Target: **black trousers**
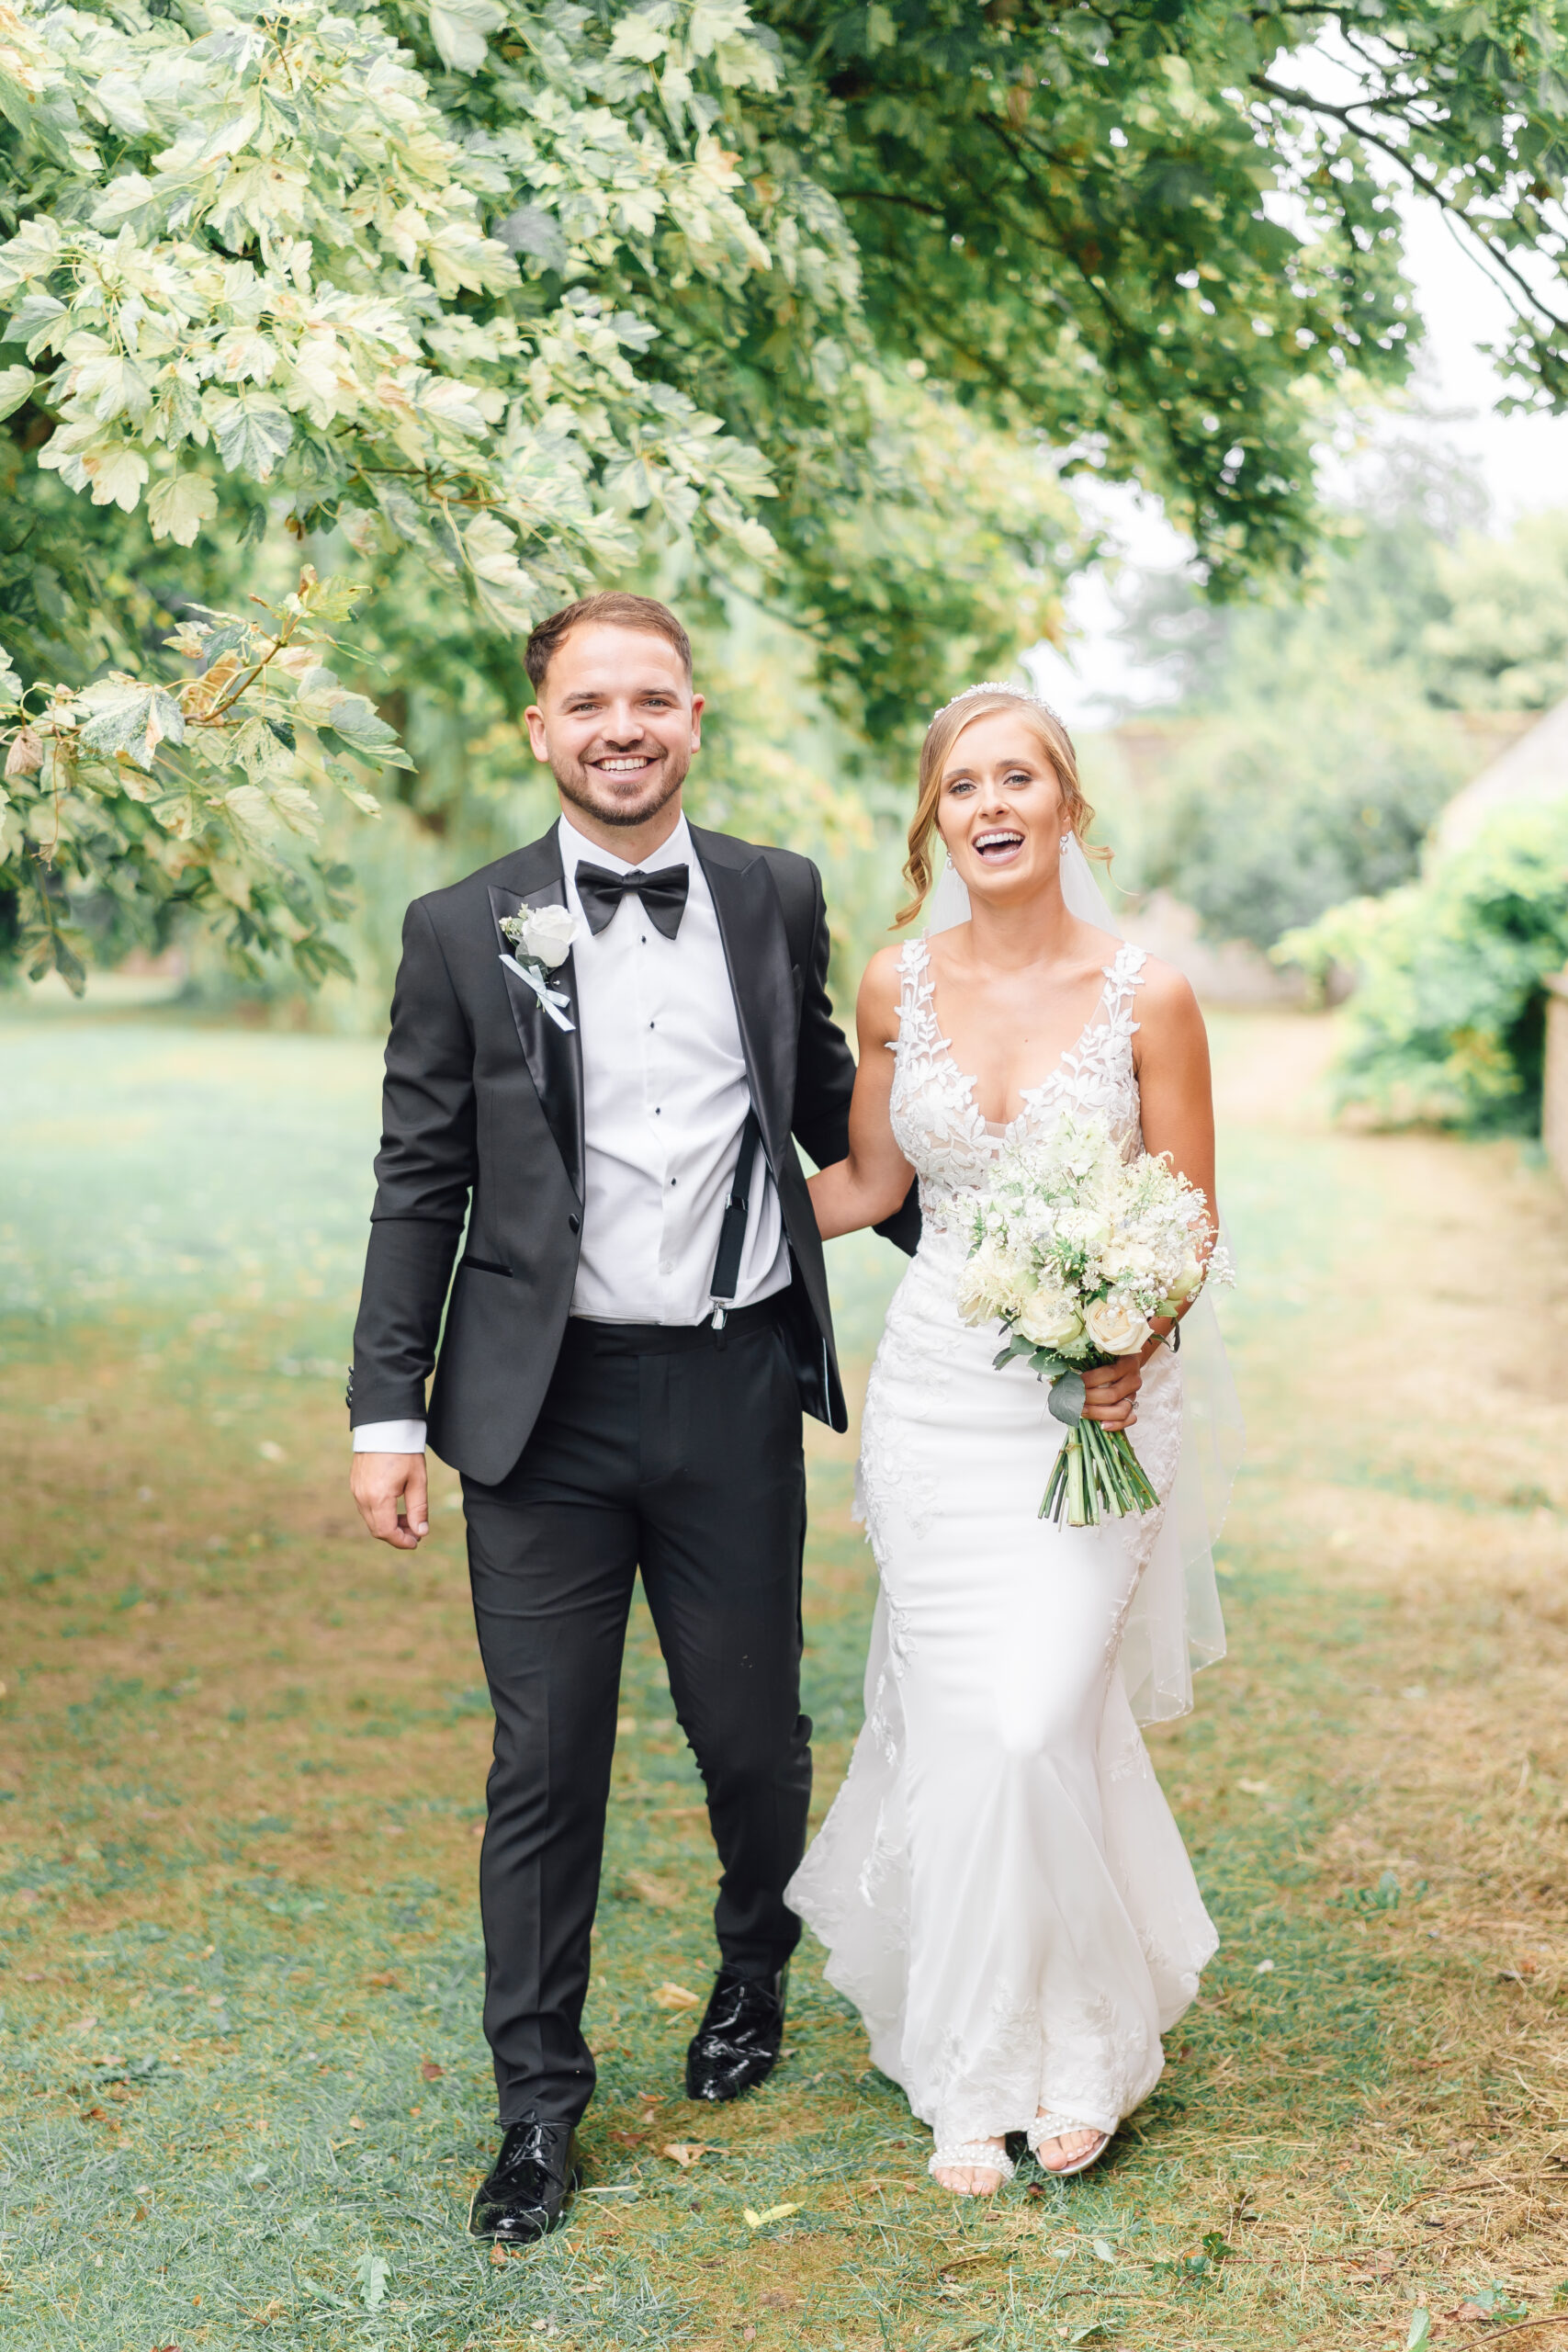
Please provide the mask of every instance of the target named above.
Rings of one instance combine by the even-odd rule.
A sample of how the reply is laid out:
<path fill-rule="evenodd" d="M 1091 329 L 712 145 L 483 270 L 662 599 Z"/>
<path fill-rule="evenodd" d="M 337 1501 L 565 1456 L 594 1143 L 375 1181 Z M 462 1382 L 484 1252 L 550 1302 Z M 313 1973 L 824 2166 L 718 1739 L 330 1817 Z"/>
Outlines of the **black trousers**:
<path fill-rule="evenodd" d="M 783 1967 L 801 1932 L 782 1892 L 803 1854 L 811 1781 L 810 1724 L 799 1712 L 800 1594 L 806 1504 L 800 1402 L 770 1301 L 733 1316 L 725 1331 L 570 1321 L 542 1414 L 516 1468 L 496 1487 L 463 1481 L 471 1581 L 481 1656 L 497 1720 L 479 1879 L 486 1955 L 485 2031 L 492 2052 L 503 2126 L 533 2114 L 574 2122 L 587 2106 L 596 2076 L 580 2025 L 588 1984 L 625 1635 L 636 1573 L 640 1566 L 680 1721 L 702 1771 L 722 1871 L 714 1918 L 723 1961 L 759 1979 Z"/>

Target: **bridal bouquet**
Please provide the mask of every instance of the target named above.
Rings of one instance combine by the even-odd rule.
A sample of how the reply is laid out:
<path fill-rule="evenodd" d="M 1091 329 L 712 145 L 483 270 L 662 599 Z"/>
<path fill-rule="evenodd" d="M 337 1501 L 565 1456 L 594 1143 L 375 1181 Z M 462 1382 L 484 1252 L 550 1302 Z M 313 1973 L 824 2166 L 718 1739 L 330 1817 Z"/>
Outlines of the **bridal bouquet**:
<path fill-rule="evenodd" d="M 1201 1261 L 1199 1244 L 1209 1230 L 1205 1195 L 1162 1159 L 1146 1153 L 1126 1163 L 1104 1121 L 1066 1113 L 1050 1136 L 1005 1145 L 976 1224 L 958 1293 L 959 1312 L 972 1327 L 998 1317 L 1008 1342 L 996 1359 L 998 1369 L 1019 1358 L 1051 1385 L 1049 1409 L 1069 1431 L 1053 1469 L 1039 1515 L 1081 1526 L 1156 1508 L 1158 1500 L 1126 1434 L 1083 1418 L 1086 1392 L 1081 1372 L 1139 1351 L 1151 1336 L 1150 1317 L 1175 1315 L 1209 1277 L 1228 1280 L 1224 1268 Z"/>

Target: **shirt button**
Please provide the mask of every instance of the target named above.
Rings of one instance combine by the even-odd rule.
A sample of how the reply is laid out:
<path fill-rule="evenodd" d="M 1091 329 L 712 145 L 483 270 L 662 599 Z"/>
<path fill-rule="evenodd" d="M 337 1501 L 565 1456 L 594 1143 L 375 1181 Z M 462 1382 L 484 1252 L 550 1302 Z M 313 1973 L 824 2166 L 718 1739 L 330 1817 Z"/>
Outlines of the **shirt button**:
<path fill-rule="evenodd" d="M 660 1261 L 659 1270 L 661 1276 L 667 1277 L 672 1274 L 674 1270 L 672 1261 L 666 1260 Z"/>

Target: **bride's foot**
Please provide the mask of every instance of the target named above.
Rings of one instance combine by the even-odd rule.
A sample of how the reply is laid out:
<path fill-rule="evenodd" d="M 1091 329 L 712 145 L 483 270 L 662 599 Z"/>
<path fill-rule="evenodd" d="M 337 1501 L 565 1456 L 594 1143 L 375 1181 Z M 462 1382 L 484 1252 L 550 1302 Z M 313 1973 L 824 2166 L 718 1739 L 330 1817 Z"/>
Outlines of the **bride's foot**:
<path fill-rule="evenodd" d="M 1111 2135 L 1096 2128 L 1077 2125 L 1058 2116 L 1041 2111 L 1027 2132 L 1029 2146 L 1043 2171 L 1057 2177 L 1066 2177 L 1087 2170 L 1108 2148 Z"/>
<path fill-rule="evenodd" d="M 991 2196 L 1013 2175 L 1014 2168 L 1001 2138 L 970 2141 L 936 2148 L 929 2163 L 929 2171 L 941 2188 L 957 2195 Z"/>

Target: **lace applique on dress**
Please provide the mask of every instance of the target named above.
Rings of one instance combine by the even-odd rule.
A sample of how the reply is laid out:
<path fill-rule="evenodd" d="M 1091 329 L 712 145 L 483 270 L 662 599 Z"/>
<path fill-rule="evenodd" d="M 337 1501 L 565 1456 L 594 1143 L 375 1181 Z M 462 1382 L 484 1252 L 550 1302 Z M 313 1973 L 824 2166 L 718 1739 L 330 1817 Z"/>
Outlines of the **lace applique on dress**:
<path fill-rule="evenodd" d="M 897 1056 L 889 1112 L 894 1136 L 919 1179 L 922 1218 L 936 1231 L 964 1227 L 987 1191 L 999 1145 L 1032 1130 L 1045 1131 L 1064 1110 L 1104 1115 L 1128 1159 L 1142 1148 L 1138 1089 L 1133 1054 L 1134 991 L 1141 983 L 1145 952 L 1124 942 L 1104 973 L 1106 984 L 1100 1004 L 1077 1039 L 1040 1085 L 1024 1091 L 1021 1114 L 998 1132 L 989 1128 L 975 1102 L 975 1080 L 959 1069 L 937 1021 L 929 943 L 924 937 L 908 942 L 900 956 L 899 1033 L 889 1047 Z"/>

